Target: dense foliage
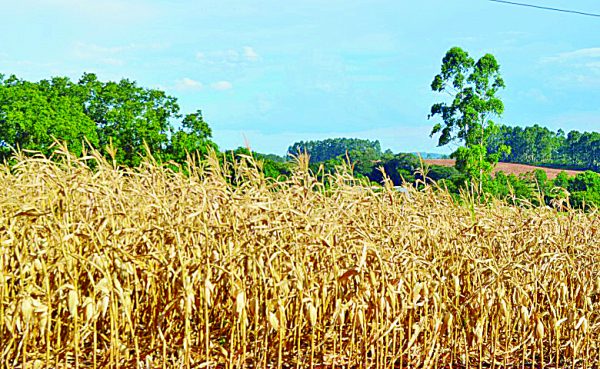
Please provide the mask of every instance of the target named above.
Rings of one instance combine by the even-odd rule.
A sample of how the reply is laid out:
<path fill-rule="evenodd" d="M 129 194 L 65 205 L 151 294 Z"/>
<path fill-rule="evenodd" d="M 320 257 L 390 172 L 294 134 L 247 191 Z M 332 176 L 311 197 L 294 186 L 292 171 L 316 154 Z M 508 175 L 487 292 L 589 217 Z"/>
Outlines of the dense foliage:
<path fill-rule="evenodd" d="M 316 173 L 334 173 L 337 168 L 349 160 L 355 177 L 379 186 L 384 180 L 383 172 L 396 186 L 408 185 L 421 186 L 425 183 L 437 182 L 438 186 L 458 196 L 461 191 L 469 191 L 472 183 L 468 175 L 453 167 L 424 164 L 415 154 L 401 153 L 395 154 L 389 151 L 378 154 L 354 152 L 343 143 L 355 141 L 336 139 L 336 151 L 346 153 L 334 156 L 335 152 L 331 152 L 326 149 L 333 140 L 311 142 L 311 147 L 323 148 L 319 155 L 330 159 L 319 161 L 311 160 L 310 168 Z M 554 179 L 549 179 L 542 169 L 534 172 L 518 176 L 501 172 L 494 175 L 486 174 L 481 183 L 484 198 L 491 196 L 505 200 L 514 204 L 565 206 L 569 205 L 578 208 L 600 207 L 600 174 L 592 171 L 587 171 L 571 177 L 564 172 Z M 498 132 L 505 133 L 506 127 L 501 125 Z M 511 137 L 507 135 L 503 142 L 509 143 Z M 289 172 L 289 165 L 279 164 L 284 168 Z M 494 140 L 499 140 L 499 135 L 494 135 Z M 529 127 L 520 131 L 530 131 Z"/>
<path fill-rule="evenodd" d="M 29 82 L 13 76 L 6 78 L 0 75 L 0 160 L 8 160 L 14 148 L 38 151 L 48 155 L 53 153 L 55 140 L 63 141 L 70 152 L 80 156 L 87 145 L 97 149 L 105 156 L 123 166 L 134 166 L 140 163 L 147 147 L 158 161 L 184 163 L 189 154 L 204 156 L 212 149 L 217 150 L 217 146 L 211 141 L 212 131 L 204 120 L 201 110 L 182 116 L 176 99 L 159 90 L 140 87 L 134 82 L 124 79 L 118 82 L 102 82 L 93 74 L 85 74 L 76 83 L 67 78 L 54 78 L 37 82 Z M 493 178 L 486 168 L 485 173 L 461 170 L 465 166 L 456 168 L 423 164 L 416 154 L 383 152 L 379 141 L 350 138 L 329 139 L 294 143 L 289 147 L 287 158 L 271 154 L 253 153 L 244 148 L 220 154 L 221 162 L 243 162 L 250 157 L 268 179 L 284 180 L 290 176 L 294 156 L 301 152 L 310 154 L 309 168 L 318 176 L 335 172 L 338 167 L 348 165 L 357 179 L 377 186 L 384 182 L 384 174 L 397 186 L 408 184 L 420 186 L 427 182 L 435 182 L 455 194 L 469 188 L 474 174 L 481 175 L 481 191 L 517 203 L 547 204 L 568 198 L 571 205 L 577 207 L 600 206 L 600 175 L 591 171 L 570 178 L 565 174 L 549 181 L 542 172 L 520 177 L 500 173 Z M 504 161 L 598 170 L 600 163 L 600 132 L 555 132 L 537 125 L 525 128 L 504 126 L 491 129 L 493 122 L 479 121 L 480 128 L 488 129 L 486 136 L 487 161 L 496 155 Z M 443 128 L 440 143 L 457 138 L 468 141 L 475 137 L 481 140 L 483 136 L 463 130 L 466 117 L 455 116 L 450 121 L 459 131 Z M 228 175 L 233 183 L 238 182 L 239 175 L 231 166 Z M 440 104 L 439 109 L 451 109 Z M 512 147 L 512 151 L 503 150 L 508 146 Z M 172 124 L 178 120 L 177 128 Z"/>
<path fill-rule="evenodd" d="M 462 143 L 451 156 L 456 159 L 456 168 L 470 177 L 481 183 L 490 172 L 498 161 L 500 153 L 509 149 L 502 145 L 494 152 L 489 152 L 487 148 L 489 140 L 497 128 L 491 117 L 502 115 L 505 106 L 496 94 L 500 89 L 506 87 L 500 75 L 500 66 L 492 54 L 486 54 L 477 61 L 470 57 L 468 53 L 459 47 L 453 47 L 447 52 L 442 61 L 441 72 L 435 76 L 431 86 L 432 91 L 448 94 L 451 98 L 449 102 L 444 101 L 436 103 L 432 106 L 428 118 L 440 117 L 443 123 L 438 123 L 434 125 L 431 135 L 439 134 L 438 146 L 444 146 L 454 142 Z"/>
<path fill-rule="evenodd" d="M 547 128 L 537 125 L 527 127 L 514 127 L 503 125 L 493 135 L 488 146 L 488 153 L 497 152 L 502 145 L 511 146 L 511 151 L 502 153 L 501 161 L 567 168 L 600 171 L 600 132 L 586 132 L 572 131 L 567 134 L 562 130 L 554 132 Z"/>
<path fill-rule="evenodd" d="M 357 155 L 375 157 L 381 155 L 381 147 L 379 141 L 372 141 L 364 139 L 348 138 L 336 138 L 332 139 L 305 141 L 296 142 L 288 148 L 288 154 L 295 155 L 299 153 L 309 153 L 311 162 L 322 162 L 342 156 L 347 155 Z"/>
<path fill-rule="evenodd" d="M 126 79 L 116 82 L 101 82 L 94 74 L 86 73 L 76 83 L 64 77 L 36 82 L 25 81 L 14 76 L 6 77 L 0 74 L 0 160 L 7 159 L 14 148 L 39 151 L 50 155 L 55 139 L 65 142 L 73 153 L 80 154 L 87 144 L 114 158 L 118 164 L 129 166 L 138 164 L 147 147 L 157 159 L 183 161 L 187 152 L 206 152 L 207 147 L 217 147 L 211 140 L 211 130 L 203 120 L 200 111 L 184 116 L 180 129 L 176 130 L 171 122 L 182 117 L 177 100 L 160 90 L 140 87 L 137 83 Z"/>

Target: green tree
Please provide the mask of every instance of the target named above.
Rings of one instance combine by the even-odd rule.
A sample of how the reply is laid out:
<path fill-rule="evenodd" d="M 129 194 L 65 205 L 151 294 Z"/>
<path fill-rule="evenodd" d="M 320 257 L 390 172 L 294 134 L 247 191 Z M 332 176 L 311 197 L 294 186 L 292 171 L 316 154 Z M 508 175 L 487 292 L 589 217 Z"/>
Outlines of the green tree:
<path fill-rule="evenodd" d="M 592 170 L 600 170 L 600 133 L 596 132 L 585 132 L 579 140 L 579 151 L 581 154 L 581 159 L 585 168 L 588 168 Z"/>
<path fill-rule="evenodd" d="M 372 173 L 371 180 L 378 183 L 383 183 L 383 174 L 379 169 L 380 167 L 384 169 L 385 173 L 396 186 L 400 186 L 405 182 L 414 182 L 416 178 L 415 178 L 414 173 L 420 168 L 421 164 L 418 157 L 415 154 L 399 153 L 395 155 L 389 153 L 384 155 L 382 161 L 375 169 Z"/>
<path fill-rule="evenodd" d="M 211 139 L 212 135 L 212 131 L 207 123 L 203 119 L 202 112 L 198 109 L 196 112 L 185 116 L 182 122 L 180 129 L 172 135 L 167 151 L 169 158 L 177 162 L 181 163 L 185 161 L 188 154 L 193 155 L 198 154 L 205 157 L 209 149 L 218 150 L 217 146 Z"/>
<path fill-rule="evenodd" d="M 481 190 L 481 183 L 491 171 L 503 152 L 507 152 L 509 148 L 502 144 L 499 152 L 487 153 L 488 139 L 496 132 L 497 128 L 491 118 L 502 114 L 504 109 L 503 103 L 495 94 L 506 85 L 500 75 L 500 67 L 494 56 L 490 54 L 486 54 L 477 61 L 470 57 L 468 53 L 459 47 L 453 47 L 447 52 L 442 61 L 441 72 L 435 76 L 431 85 L 432 91 L 449 93 L 452 101 L 436 103 L 432 106 L 428 119 L 439 115 L 444 123 L 436 123 L 430 135 L 440 134 L 438 146 L 443 146 L 455 141 L 461 142 L 465 145 L 460 147 L 450 156 L 456 159 L 456 168 L 460 171 L 479 181 Z"/>
<path fill-rule="evenodd" d="M 489 137 L 487 149 L 488 153 L 495 153 L 504 145 L 511 147 L 510 152 L 502 154 L 501 160 L 509 162 L 537 165 L 547 165 L 555 167 L 598 171 L 600 167 L 600 132 L 584 132 L 572 131 L 567 134 L 561 129 L 554 132 L 545 127 L 536 124 L 525 128 L 501 125 L 497 131 Z"/>
<path fill-rule="evenodd" d="M 576 176 L 570 179 L 568 189 L 571 194 L 571 202 L 572 206 L 581 208 L 600 207 L 600 174 L 590 171 L 586 171 L 578 174 Z"/>
<path fill-rule="evenodd" d="M 377 165 L 381 163 L 380 159 L 382 154 L 380 149 L 371 147 L 366 147 L 363 149 L 353 149 L 348 152 L 348 157 L 352 164 L 354 173 L 360 176 L 368 177 L 370 178 L 372 173 L 375 169 Z"/>
<path fill-rule="evenodd" d="M 13 76 L 7 78 L 0 74 L 0 161 L 12 155 L 12 147 L 43 152 L 46 156 L 52 153 L 54 140 L 65 142 L 72 153 L 81 154 L 86 141 L 107 156 L 107 147 L 110 143 L 116 151 L 115 158 L 118 164 L 132 166 L 139 164 L 147 146 L 155 157 L 160 160 L 172 159 L 182 163 L 186 159 L 186 152 L 206 154 L 209 146 L 218 149 L 211 139 L 212 132 L 204 120 L 200 111 L 185 116 L 179 129 L 175 131 L 171 123 L 176 118 L 181 118 L 176 98 L 169 96 L 162 91 L 140 87 L 136 82 L 125 79 L 118 82 L 102 82 L 93 74 L 86 72 L 76 84 L 64 76 L 36 82 L 25 81 Z"/>
<path fill-rule="evenodd" d="M 161 90 L 142 88 L 134 81 L 123 79 L 117 83 L 111 81 L 104 83 L 99 81 L 95 75 L 87 73 L 83 75 L 79 83 L 86 93 L 85 110 L 86 115 L 96 123 L 100 147 L 103 149 L 111 143 L 117 149 L 116 158 L 117 162 L 131 166 L 139 164 L 146 145 L 157 158 L 162 158 L 169 143 L 169 135 L 172 131 L 170 119 L 180 117 L 176 98 L 167 95 Z"/>
<path fill-rule="evenodd" d="M 570 160 L 570 164 L 577 166 L 581 164 L 582 160 L 581 159 L 582 157 L 580 147 L 580 140 L 582 136 L 581 132 L 574 130 L 568 133 L 566 141 L 568 156 Z"/>
<path fill-rule="evenodd" d="M 313 141 L 303 141 L 297 142 L 288 148 L 288 154 L 296 155 L 300 152 L 309 153 L 311 163 L 322 162 L 345 155 L 350 152 L 361 153 L 368 153 L 369 158 L 377 158 L 382 155 L 379 141 L 372 141 L 364 139 L 346 138 L 329 139 Z M 361 156 L 359 153 L 357 156 Z"/>
<path fill-rule="evenodd" d="M 571 191 L 587 191 L 600 192 L 600 174 L 596 173 L 592 171 L 587 171 L 577 174 L 576 176 L 570 179 L 569 188 L 567 188 Z"/>
<path fill-rule="evenodd" d="M 560 187 L 566 189 L 568 189 L 569 183 L 569 176 L 565 171 L 561 171 L 555 178 L 553 181 L 553 185 L 556 187 Z"/>
<path fill-rule="evenodd" d="M 81 154 L 86 138 L 93 146 L 99 142 L 94 122 L 85 113 L 83 106 L 83 96 L 77 86 L 66 78 L 55 78 L 34 83 L 22 80 L 14 76 L 5 79 L 0 74 L 0 159 L 5 159 L 13 153 L 11 148 L 17 148 L 40 151 L 48 156 L 52 151 L 51 147 L 55 139 L 66 142 L 69 149 L 76 154 Z"/>

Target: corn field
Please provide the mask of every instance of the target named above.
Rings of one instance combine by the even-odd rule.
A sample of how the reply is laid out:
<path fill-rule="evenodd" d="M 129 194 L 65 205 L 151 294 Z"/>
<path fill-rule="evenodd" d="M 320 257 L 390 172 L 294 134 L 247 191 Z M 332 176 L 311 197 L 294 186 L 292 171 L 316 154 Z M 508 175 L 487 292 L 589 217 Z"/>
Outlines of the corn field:
<path fill-rule="evenodd" d="M 94 152 L 80 159 L 63 152 L 50 159 L 39 156 L 16 155 L 14 165 L 0 167 L 0 364 L 6 368 L 532 368 L 594 368 L 600 363 L 600 222 L 598 212 L 559 211 L 546 207 L 514 207 L 495 201 L 481 205 L 465 195 L 460 205 L 447 193 L 430 187 L 400 195 L 389 183 L 379 191 L 360 185 L 345 168 L 332 176 L 317 176 L 309 171 L 307 158 L 299 157 L 293 175 L 279 183 L 264 178 L 253 159 L 221 164 L 215 155 L 189 166 L 186 175 L 148 159 L 137 169 L 120 169 Z"/>

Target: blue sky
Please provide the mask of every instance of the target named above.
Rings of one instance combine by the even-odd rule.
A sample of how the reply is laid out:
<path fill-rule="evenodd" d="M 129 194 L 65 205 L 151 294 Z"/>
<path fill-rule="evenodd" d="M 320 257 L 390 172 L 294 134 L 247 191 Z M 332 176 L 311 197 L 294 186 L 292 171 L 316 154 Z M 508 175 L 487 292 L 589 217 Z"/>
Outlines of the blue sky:
<path fill-rule="evenodd" d="M 431 79 L 438 73 L 443 55 L 452 46 L 462 46 L 475 58 L 489 52 L 498 58 L 507 87 L 501 94 L 506 110 L 499 122 L 512 125 L 542 124 L 554 130 L 600 130 L 600 19 L 499 4 L 485 0 L 367 0 L 299 0 L 295 1 L 187 0 L 0 0 L 2 12 L 0 27 L 0 72 L 34 81 L 60 75 L 77 79 L 85 72 L 95 72 L 102 80 L 129 78 L 146 87 L 160 88 L 178 98 L 184 113 L 201 109 L 222 150 L 249 144 L 255 151 L 282 154 L 291 143 L 299 140 L 345 137 L 379 139 L 383 147 L 398 151 L 420 151 L 449 153 L 454 147 L 438 148 L 428 134 L 435 122 L 426 120 L 431 105 L 442 97 L 430 92 Z M 532 4 L 600 13 L 598 0 L 525 0 Z"/>

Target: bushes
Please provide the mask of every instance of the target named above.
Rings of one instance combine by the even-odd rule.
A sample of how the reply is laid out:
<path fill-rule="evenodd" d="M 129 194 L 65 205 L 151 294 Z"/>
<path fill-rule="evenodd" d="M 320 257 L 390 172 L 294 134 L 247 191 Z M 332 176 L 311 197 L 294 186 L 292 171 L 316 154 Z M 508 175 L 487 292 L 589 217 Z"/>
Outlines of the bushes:
<path fill-rule="evenodd" d="M 600 174 L 591 171 L 587 171 L 577 175 L 577 176 L 570 178 L 568 182 L 567 188 L 571 193 L 571 202 L 572 206 L 584 208 L 585 207 L 600 207 Z"/>
<path fill-rule="evenodd" d="M 484 185 L 484 191 L 498 198 L 511 200 L 512 202 L 525 201 L 535 205 L 540 205 L 545 204 L 550 205 L 553 199 L 565 196 L 565 192 L 559 189 L 566 189 L 566 195 L 570 200 L 571 207 L 580 208 L 587 208 L 600 207 L 600 174 L 590 171 L 583 172 L 573 177 L 569 177 L 565 172 L 561 172 L 554 180 L 548 180 L 545 172 L 541 170 L 536 170 L 535 172 L 517 177 L 514 175 L 507 175 L 502 172 L 496 174 L 495 178 L 490 178 Z"/>

